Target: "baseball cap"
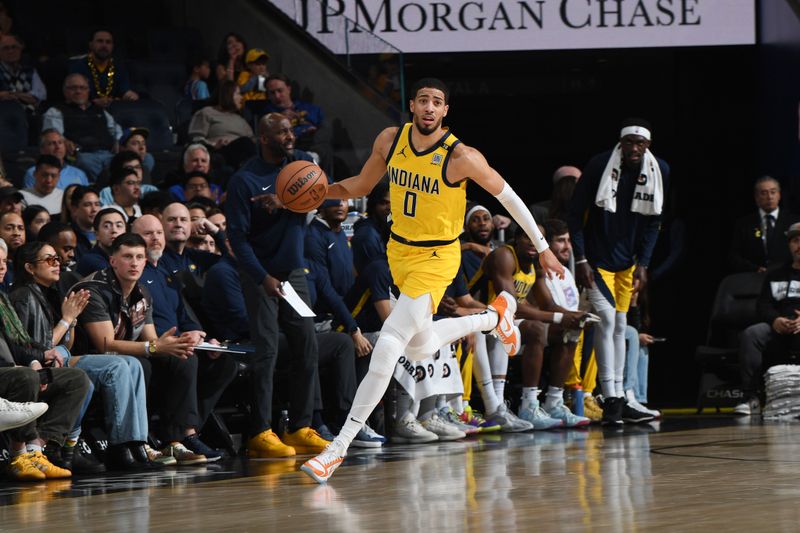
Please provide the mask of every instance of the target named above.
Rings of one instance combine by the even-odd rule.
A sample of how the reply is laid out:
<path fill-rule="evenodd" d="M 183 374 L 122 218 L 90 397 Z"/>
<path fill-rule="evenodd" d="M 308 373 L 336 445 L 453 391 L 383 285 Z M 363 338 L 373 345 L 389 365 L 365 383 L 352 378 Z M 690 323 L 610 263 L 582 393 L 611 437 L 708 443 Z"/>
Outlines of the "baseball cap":
<path fill-rule="evenodd" d="M 262 49 L 254 48 L 247 51 L 245 59 L 245 63 L 249 63 L 254 62 L 263 56 L 268 61 L 270 57 L 268 53 Z"/>
<path fill-rule="evenodd" d="M 149 131 L 147 128 L 139 127 L 130 127 L 123 130 L 123 134 L 120 138 L 119 143 L 122 145 L 128 142 L 131 136 L 137 134 L 142 136 L 146 139 L 149 135 Z"/>
<path fill-rule="evenodd" d="M 795 237 L 795 236 L 800 235 L 800 222 L 799 222 L 792 224 L 789 228 L 786 234 L 788 239 L 790 240 Z"/>
<path fill-rule="evenodd" d="M 13 198 L 15 202 L 23 202 L 23 196 L 15 187 L 8 186 L 0 188 L 0 203 L 8 199 Z"/>

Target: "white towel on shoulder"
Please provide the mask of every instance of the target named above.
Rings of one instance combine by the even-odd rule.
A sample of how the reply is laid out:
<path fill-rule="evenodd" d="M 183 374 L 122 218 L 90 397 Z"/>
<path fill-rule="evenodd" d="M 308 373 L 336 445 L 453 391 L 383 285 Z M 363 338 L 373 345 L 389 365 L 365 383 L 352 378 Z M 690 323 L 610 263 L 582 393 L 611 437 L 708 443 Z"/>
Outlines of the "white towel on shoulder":
<path fill-rule="evenodd" d="M 645 215 L 658 215 L 662 213 L 663 199 L 663 182 L 660 167 L 655 157 L 648 148 L 644 155 L 641 173 L 637 178 L 631 207 L 631 211 Z M 604 170 L 597 192 L 595 201 L 597 205 L 612 213 L 616 212 L 616 198 L 619 179 L 621 175 L 622 155 L 621 146 L 618 142 Z"/>

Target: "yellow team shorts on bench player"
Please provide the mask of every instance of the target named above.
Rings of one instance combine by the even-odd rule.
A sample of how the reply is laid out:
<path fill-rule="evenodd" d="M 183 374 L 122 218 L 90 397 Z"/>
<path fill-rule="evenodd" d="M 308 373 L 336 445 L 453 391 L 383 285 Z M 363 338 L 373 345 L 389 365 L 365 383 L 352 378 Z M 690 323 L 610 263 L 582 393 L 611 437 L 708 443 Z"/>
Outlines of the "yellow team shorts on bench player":
<path fill-rule="evenodd" d="M 626 313 L 628 312 L 632 298 L 633 290 L 633 273 L 635 270 L 636 264 L 625 270 L 617 272 L 612 272 L 598 268 L 596 271 L 595 280 L 598 289 L 615 308 L 617 312 Z"/>
<path fill-rule="evenodd" d="M 402 293 L 412 298 L 416 298 L 428 293 L 432 296 L 433 313 L 437 308 L 447 288 L 451 284 L 459 269 L 461 258 L 460 242 L 457 240 L 452 243 L 442 246 L 430 247 L 420 247 L 403 244 L 390 238 L 387 248 L 387 256 L 394 284 L 399 288 Z"/>

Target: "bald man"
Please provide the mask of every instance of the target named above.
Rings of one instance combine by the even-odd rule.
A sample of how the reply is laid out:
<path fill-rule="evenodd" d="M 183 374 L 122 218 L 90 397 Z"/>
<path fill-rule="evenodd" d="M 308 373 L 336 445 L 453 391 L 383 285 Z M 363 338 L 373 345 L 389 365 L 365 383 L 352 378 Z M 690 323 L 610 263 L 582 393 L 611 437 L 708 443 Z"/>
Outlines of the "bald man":
<path fill-rule="evenodd" d="M 188 208 L 180 202 L 175 202 L 168 205 L 162 212 L 162 218 L 166 247 L 160 263 L 170 275 L 185 272 L 200 277 L 212 267 L 219 260 L 220 256 L 206 251 L 186 247 L 190 235 L 211 235 L 214 239 L 217 249 L 225 251 L 226 234 L 222 229 L 205 218 L 192 222 Z"/>
<path fill-rule="evenodd" d="M 185 419 L 178 422 L 186 428 L 181 443 L 188 449 L 196 454 L 205 456 L 209 462 L 220 459 L 224 453 L 204 444 L 197 435 L 197 431 L 202 427 L 225 389 L 237 375 L 237 363 L 228 355 L 213 354 L 210 358 L 209 352 L 199 351 L 190 359 L 165 362 L 140 357 L 149 388 L 151 373 L 160 373 L 166 376 L 164 391 L 164 400 L 160 406 L 164 411 L 184 413 Z M 145 240 L 147 261 L 139 283 L 146 286 L 152 297 L 154 327 L 159 336 L 175 328 L 174 334 L 190 340 L 194 346 L 205 340 L 206 334 L 188 313 L 181 294 L 181 287 L 177 279 L 166 272 L 158 265 L 165 249 L 164 229 L 161 222 L 154 215 L 143 215 L 132 223 L 132 231 L 138 234 Z M 184 394 L 176 394 L 172 391 L 175 380 L 179 380 Z M 209 342 L 217 343 L 213 338 Z"/>

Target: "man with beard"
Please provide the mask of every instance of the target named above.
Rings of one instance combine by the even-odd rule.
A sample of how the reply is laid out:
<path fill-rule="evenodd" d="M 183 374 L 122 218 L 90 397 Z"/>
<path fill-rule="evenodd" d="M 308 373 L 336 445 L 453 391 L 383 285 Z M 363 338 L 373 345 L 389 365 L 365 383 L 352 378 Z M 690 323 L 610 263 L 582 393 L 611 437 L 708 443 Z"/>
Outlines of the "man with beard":
<path fill-rule="evenodd" d="M 575 277 L 578 284 L 588 290 L 588 297 L 596 314 L 602 318 L 595 331 L 595 348 L 603 398 L 603 425 L 619 425 L 626 421 L 635 423 L 650 420 L 653 416 L 631 409 L 624 400 L 623 379 L 624 375 L 626 315 L 634 292 L 645 288 L 647 280 L 647 271 L 658 236 L 663 203 L 668 190 L 669 166 L 650 152 L 651 130 L 649 123 L 641 119 L 629 119 L 623 122 L 618 142 L 613 150 L 596 156 L 590 160 L 577 184 L 569 209 L 568 223 L 575 256 Z"/>
<path fill-rule="evenodd" d="M 519 351 L 520 333 L 512 323 L 517 302 L 511 294 L 502 292 L 483 313 L 433 322 L 433 313 L 459 269 L 461 252 L 458 236 L 462 232 L 465 214 L 467 180 L 472 180 L 497 198 L 529 236 L 540 255 L 540 261 L 547 274 L 563 275 L 563 267 L 547 248 L 547 243 L 521 199 L 477 150 L 461 143 L 441 122 L 448 112 L 449 89 L 440 79 L 427 78 L 417 82 L 411 90 L 410 110 L 414 120 L 400 127 L 387 128 L 376 137 L 371 155 L 358 175 L 328 187 L 328 198 L 349 199 L 366 195 L 388 171 L 392 209 L 392 227 L 387 252 L 393 280 L 402 292 L 384 325 L 373 352 L 369 372 L 359 386 L 348 420 L 332 444 L 321 454 L 305 463 L 301 469 L 318 482 L 325 482 L 342 462 L 349 446 L 386 390 L 401 354 L 413 361 L 425 359 L 446 344 L 474 332 L 496 330 L 507 354 Z"/>
<path fill-rule="evenodd" d="M 152 297 L 154 327 L 158 336 L 170 331 L 189 339 L 194 346 L 205 340 L 206 334 L 189 315 L 182 298 L 180 282 L 158 265 L 165 250 L 164 230 L 160 221 L 153 215 L 144 215 L 132 223 L 132 231 L 142 237 L 146 244 L 147 262 L 139 282 L 146 286 Z M 191 384 L 187 384 L 187 394 L 195 396 L 188 400 L 192 405 L 185 420 L 180 421 L 185 428 L 181 443 L 195 454 L 205 456 L 210 463 L 223 457 L 222 451 L 211 448 L 201 441 L 196 432 L 201 429 L 226 387 L 236 376 L 238 368 L 232 357 L 214 353 L 212 357 L 205 350 L 192 357 L 197 361 L 185 363 L 195 365 L 195 375 Z M 171 412 L 186 403 L 186 399 L 167 394 L 160 408 Z M 192 370 L 175 368 L 177 376 L 189 375 Z M 151 370 L 145 366 L 147 361 L 142 361 L 148 381 Z M 195 421 L 189 420 L 188 415 L 197 417 Z M 211 339 L 210 343 L 216 344 L 217 340 Z"/>
<path fill-rule="evenodd" d="M 103 29 L 98 29 L 92 35 L 89 45 L 89 53 L 74 60 L 69 65 L 70 73 L 80 73 L 90 81 L 90 98 L 94 104 L 103 108 L 107 107 L 116 99 L 120 99 L 132 101 L 139 98 L 137 93 L 131 90 L 128 75 L 123 62 L 116 62 L 113 57 L 114 41 L 110 31 Z"/>
<path fill-rule="evenodd" d="M 462 266 L 467 280 L 471 280 L 478 271 L 485 257 L 502 244 L 501 242 L 493 239 L 495 227 L 492 216 L 488 209 L 480 205 L 474 205 L 467 213 L 465 220 L 465 237 L 461 244 L 462 256 Z"/>
<path fill-rule="evenodd" d="M 108 165 L 118 147 L 117 142 L 122 133 L 121 128 L 109 113 L 89 100 L 89 82 L 87 77 L 81 74 L 76 73 L 67 75 L 64 82 L 63 89 L 65 102 L 49 108 L 43 115 L 42 130 L 54 129 L 65 137 L 67 156 L 76 156 L 76 166 L 85 171 L 90 181 L 95 182 L 101 173 Z"/>
<path fill-rule="evenodd" d="M 250 457 L 278 457 L 293 456 L 297 453 L 319 453 L 329 444 L 311 428 L 317 374 L 318 352 L 313 320 L 299 316 L 284 298 L 283 282 L 289 282 L 301 298 L 311 306 L 305 270 L 304 245 L 306 215 L 285 210 L 273 190 L 278 173 L 288 162 L 297 160 L 312 161 L 310 154 L 294 149 L 295 138 L 289 118 L 277 113 L 269 113 L 260 120 L 258 129 L 260 154 L 245 164 L 231 179 L 225 206 L 230 244 L 240 266 L 240 276 L 250 323 L 251 337 L 257 348 L 250 363 L 253 371 L 253 411 L 251 415 L 251 439 L 246 443 Z M 279 325 L 288 339 L 291 363 L 291 394 L 289 412 L 289 429 L 280 437 L 271 430 L 273 377 L 277 357 Z"/>
<path fill-rule="evenodd" d="M 38 241 L 46 243 L 53 247 L 59 257 L 61 273 L 58 284 L 59 292 L 63 295 L 67 294 L 69 288 L 80 280 L 80 275 L 75 271 L 76 265 L 77 236 L 74 230 L 68 225 L 58 221 L 52 221 L 41 228 L 37 237 Z"/>
<path fill-rule="evenodd" d="M 0 213 L 0 238 L 6 243 L 8 250 L 8 257 L 7 262 L 8 270 L 4 278 L 0 283 L 0 290 L 10 294 L 14 281 L 14 275 L 13 258 L 18 248 L 26 243 L 26 236 L 24 222 L 21 216 L 14 212 L 7 212 L 5 213 Z"/>

